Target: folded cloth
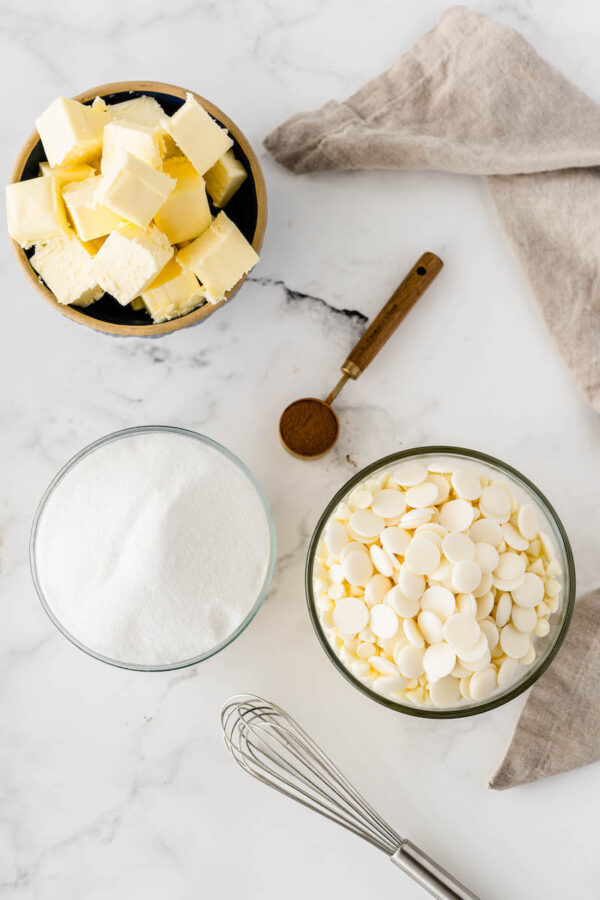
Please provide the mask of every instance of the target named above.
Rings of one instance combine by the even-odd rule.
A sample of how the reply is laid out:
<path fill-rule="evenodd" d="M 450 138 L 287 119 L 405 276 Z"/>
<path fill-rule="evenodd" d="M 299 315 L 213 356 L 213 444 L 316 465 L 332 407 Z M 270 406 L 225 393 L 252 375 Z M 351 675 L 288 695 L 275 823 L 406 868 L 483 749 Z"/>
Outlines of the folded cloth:
<path fill-rule="evenodd" d="M 435 28 L 416 43 L 411 50 L 345 102 L 330 101 L 317 111 L 297 114 L 269 134 L 264 145 L 277 161 L 296 173 L 361 168 L 437 169 L 486 176 L 498 211 L 557 344 L 591 403 L 600 411 L 600 230 L 597 223 L 600 204 L 600 174 L 592 168 L 600 165 L 600 108 L 536 53 L 520 34 L 464 6 L 448 9 Z"/>
<path fill-rule="evenodd" d="M 505 756 L 489 784 L 492 789 L 501 790 L 547 777 L 582 766 L 600 759 L 600 588 L 577 602 L 573 619 L 562 648 L 553 663 L 532 688 Z"/>

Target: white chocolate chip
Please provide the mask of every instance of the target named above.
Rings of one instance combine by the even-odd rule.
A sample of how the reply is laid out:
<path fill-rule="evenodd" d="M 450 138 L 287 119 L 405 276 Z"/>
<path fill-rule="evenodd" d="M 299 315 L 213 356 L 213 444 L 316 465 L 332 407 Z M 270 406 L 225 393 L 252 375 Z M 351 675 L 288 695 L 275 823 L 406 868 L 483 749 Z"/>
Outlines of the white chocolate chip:
<path fill-rule="evenodd" d="M 403 623 L 403 629 L 408 640 L 414 647 L 422 648 L 426 645 L 423 637 L 421 634 L 415 621 L 412 619 L 405 619 Z"/>
<path fill-rule="evenodd" d="M 500 554 L 498 565 L 493 574 L 499 579 L 506 581 L 510 581 L 519 579 L 524 575 L 526 567 L 526 563 L 519 554 L 510 551 Z"/>
<path fill-rule="evenodd" d="M 426 467 L 419 463 L 405 463 L 394 470 L 393 474 L 393 478 L 395 482 L 403 487 L 411 487 L 419 484 L 424 481 L 427 476 L 428 472 Z"/>
<path fill-rule="evenodd" d="M 529 545 L 529 541 L 521 535 L 521 533 L 509 522 L 501 526 L 504 539 L 507 545 L 520 552 L 528 549 Z"/>
<path fill-rule="evenodd" d="M 512 597 L 514 602 L 519 606 L 526 609 L 535 607 L 543 600 L 544 594 L 544 585 L 540 577 L 534 573 L 526 572 L 520 586 L 512 590 Z"/>
<path fill-rule="evenodd" d="M 449 532 L 464 531 L 470 527 L 473 521 L 474 511 L 472 505 L 466 500 L 459 499 L 446 502 L 441 508 L 440 513 L 440 522 Z"/>
<path fill-rule="evenodd" d="M 437 501 L 438 489 L 435 484 L 426 481 L 416 486 L 409 488 L 406 493 L 406 503 L 409 507 L 416 508 L 421 508 L 428 507 Z"/>
<path fill-rule="evenodd" d="M 406 680 L 399 675 L 392 676 L 388 675 L 383 675 L 378 677 L 373 681 L 372 686 L 374 690 L 381 694 L 387 694 L 398 691 L 402 691 L 406 686 Z"/>
<path fill-rule="evenodd" d="M 344 597 L 337 601 L 333 613 L 333 623 L 339 632 L 343 634 L 356 634 L 362 630 L 367 624 L 369 620 L 369 612 L 367 606 L 361 599 L 353 597 Z"/>
<path fill-rule="evenodd" d="M 351 506 L 357 509 L 366 509 L 371 505 L 372 499 L 372 494 L 368 489 L 362 488 L 358 488 L 351 496 L 349 501 Z"/>
<path fill-rule="evenodd" d="M 440 562 L 440 552 L 437 546 L 433 543 L 422 538 L 415 538 L 408 547 L 405 554 L 405 561 L 408 568 L 417 575 L 426 575 L 432 573 L 438 566 Z"/>
<path fill-rule="evenodd" d="M 540 531 L 539 536 L 541 543 L 543 554 L 549 563 L 554 557 L 554 551 L 552 541 L 550 537 L 546 532 Z"/>
<path fill-rule="evenodd" d="M 430 581 L 437 582 L 446 582 L 451 578 L 453 566 L 448 560 L 442 560 L 437 569 L 428 576 Z"/>
<path fill-rule="evenodd" d="M 370 579 L 365 587 L 364 596 L 365 600 L 370 607 L 383 602 L 385 597 L 392 588 L 392 582 L 389 577 L 379 574 L 375 574 Z"/>
<path fill-rule="evenodd" d="M 404 595 L 410 599 L 420 599 L 425 589 L 425 579 L 420 575 L 409 570 L 404 564 L 399 571 L 397 584 Z"/>
<path fill-rule="evenodd" d="M 425 672 L 430 680 L 434 682 L 449 675 L 453 668 L 456 662 L 456 654 L 453 648 L 444 641 L 438 643 L 434 643 L 427 648 L 423 657 L 423 663 Z"/>
<path fill-rule="evenodd" d="M 357 647 L 356 654 L 358 658 L 363 659 L 369 659 L 374 656 L 376 649 L 374 644 L 370 643 L 361 642 Z"/>
<path fill-rule="evenodd" d="M 370 549 L 370 555 L 374 566 L 380 574 L 389 577 L 393 575 L 393 566 L 390 558 L 386 551 L 376 544 L 373 544 Z"/>
<path fill-rule="evenodd" d="M 538 529 L 537 514 L 535 508 L 530 504 L 524 504 L 520 509 L 518 513 L 518 527 L 523 537 L 531 541 L 535 538 Z"/>
<path fill-rule="evenodd" d="M 474 617 L 477 616 L 478 605 L 476 599 L 471 592 L 457 595 L 456 600 L 456 607 L 458 612 L 463 613 L 467 613 Z"/>
<path fill-rule="evenodd" d="M 467 668 L 473 668 L 473 663 L 478 663 L 483 661 L 487 653 L 488 662 L 490 653 L 487 638 L 480 630 L 478 639 L 473 646 L 465 649 L 464 648 L 457 651 L 457 655 L 459 656 L 461 661 L 465 664 Z"/>
<path fill-rule="evenodd" d="M 381 542 L 385 550 L 389 553 L 399 555 L 403 555 L 411 540 L 410 533 L 396 526 L 393 527 L 387 527 L 381 532 L 380 537 Z"/>
<path fill-rule="evenodd" d="M 399 524 L 404 528 L 413 529 L 431 520 L 435 512 L 434 508 L 426 507 L 425 508 L 411 509 L 402 516 Z"/>
<path fill-rule="evenodd" d="M 540 618 L 534 628 L 534 632 L 536 636 L 540 637 L 544 637 L 548 634 L 550 630 L 550 626 L 547 619 L 543 618 Z"/>
<path fill-rule="evenodd" d="M 452 485 L 458 497 L 471 501 L 476 500 L 480 497 L 482 489 L 480 477 L 478 473 L 472 468 L 462 468 L 454 471 L 452 477 Z"/>
<path fill-rule="evenodd" d="M 477 542 L 475 545 L 475 559 L 479 565 L 483 574 L 492 573 L 499 563 L 499 555 L 497 550 L 492 544 L 485 542 Z"/>
<path fill-rule="evenodd" d="M 366 509 L 360 509 L 352 514 L 349 524 L 353 531 L 360 536 L 368 538 L 377 538 L 381 533 L 385 527 L 385 523 L 384 519 L 377 515 L 372 510 Z"/>
<path fill-rule="evenodd" d="M 520 666 L 519 661 L 510 657 L 508 657 L 503 660 L 498 670 L 497 680 L 499 687 L 507 687 L 516 680 Z"/>
<path fill-rule="evenodd" d="M 399 673 L 409 679 L 415 679 L 420 677 L 424 673 L 423 659 L 424 651 L 422 647 L 417 647 L 411 644 L 402 647 L 394 657 Z"/>
<path fill-rule="evenodd" d="M 373 496 L 371 507 L 374 513 L 382 518 L 389 519 L 402 515 L 406 507 L 406 497 L 401 491 L 387 488 L 376 492 Z"/>
<path fill-rule="evenodd" d="M 365 587 L 373 573 L 373 566 L 369 555 L 360 551 L 355 551 L 347 555 L 342 563 L 341 567 L 344 577 L 352 585 Z"/>
<path fill-rule="evenodd" d="M 436 680 L 431 684 L 430 693 L 431 700 L 434 705 L 440 708 L 448 708 L 457 704 L 460 698 L 459 682 L 457 678 L 448 676 Z"/>
<path fill-rule="evenodd" d="M 481 655 L 473 659 L 468 660 L 461 657 L 461 661 L 468 670 L 472 672 L 480 671 L 488 666 L 491 662 L 491 654 L 489 648 L 486 647 Z M 485 641 L 485 637 L 482 635 L 480 642 L 479 647 L 483 646 L 483 642 Z"/>
<path fill-rule="evenodd" d="M 443 503 L 447 500 L 450 490 L 450 486 L 446 478 L 442 475 L 433 473 L 427 477 L 427 482 L 435 485 L 437 489 L 437 495 L 435 501 L 432 501 L 437 505 Z"/>
<path fill-rule="evenodd" d="M 383 675 L 398 675 L 398 669 L 392 661 L 382 656 L 373 656 L 369 659 L 369 663 L 374 670 Z"/>
<path fill-rule="evenodd" d="M 476 557 L 476 546 L 471 539 L 465 534 L 461 532 L 451 532 L 444 537 L 442 544 L 442 549 L 445 557 L 454 564 L 464 560 L 471 561 L 475 561 Z"/>
<path fill-rule="evenodd" d="M 493 610 L 494 604 L 494 596 L 492 592 L 488 592 L 476 600 L 477 609 L 476 616 L 478 620 L 483 620 L 487 618 Z"/>
<path fill-rule="evenodd" d="M 479 585 L 481 581 L 482 574 L 479 565 L 472 561 L 464 560 L 457 563 L 454 567 L 451 578 L 454 589 L 460 593 L 474 592 Z"/>
<path fill-rule="evenodd" d="M 368 553 L 368 550 L 363 543 L 355 541 L 351 541 L 350 543 L 346 544 L 341 552 L 340 557 L 341 562 L 351 553 L 355 551 L 360 551 Z"/>
<path fill-rule="evenodd" d="M 516 629 L 527 634 L 533 632 L 538 622 L 536 610 L 533 608 L 522 608 L 516 605 L 512 609 L 511 620 Z"/>
<path fill-rule="evenodd" d="M 536 654 L 535 649 L 531 643 L 530 643 L 527 651 L 525 655 L 520 659 L 519 658 L 519 663 L 523 665 L 529 665 L 535 660 Z"/>
<path fill-rule="evenodd" d="M 493 519 L 499 523 L 507 522 L 511 513 L 512 504 L 510 494 L 502 485 L 494 484 L 483 488 L 480 499 L 480 508 L 483 514 L 488 517 Z"/>
<path fill-rule="evenodd" d="M 530 643 L 528 635 L 517 630 L 514 626 L 509 623 L 503 627 L 500 633 L 500 644 L 507 656 L 515 659 L 519 659 L 527 653 Z"/>
<path fill-rule="evenodd" d="M 481 630 L 474 616 L 467 613 L 458 613 L 449 617 L 445 623 L 443 631 L 446 641 L 453 646 L 460 656 L 462 650 L 466 650 L 474 646 L 479 639 L 481 634 Z"/>
<path fill-rule="evenodd" d="M 418 615 L 417 622 L 420 631 L 428 644 L 435 644 L 441 641 L 443 637 L 443 624 L 441 619 L 435 613 L 430 610 L 422 610 Z"/>
<path fill-rule="evenodd" d="M 394 610 L 387 605 L 383 604 L 377 604 L 370 609 L 370 618 L 369 622 L 371 630 L 376 637 L 386 639 L 393 637 L 397 632 L 399 624 L 399 620 Z"/>
<path fill-rule="evenodd" d="M 398 616 L 405 618 L 412 618 L 418 614 L 420 607 L 420 601 L 418 597 L 414 598 L 409 598 L 403 594 L 399 586 L 394 586 L 387 594 L 385 598 L 385 603 L 394 609 Z"/>
<path fill-rule="evenodd" d="M 506 593 L 502 593 L 498 599 L 495 617 L 497 626 L 500 628 L 507 624 L 511 616 L 512 604 L 511 594 Z"/>
<path fill-rule="evenodd" d="M 499 631 L 497 627 L 491 619 L 487 618 L 479 622 L 482 633 L 485 635 L 490 651 L 494 649 L 498 645 L 499 639 Z"/>
<path fill-rule="evenodd" d="M 470 695 L 473 700 L 482 700 L 489 696 L 495 689 L 497 685 L 497 674 L 494 666 L 489 666 L 479 671 L 475 672 L 471 677 L 470 684 Z"/>
<path fill-rule="evenodd" d="M 487 543 L 498 549 L 502 541 L 502 532 L 499 524 L 492 519 L 486 518 L 481 518 L 474 522 L 471 527 L 469 533 L 473 541 L 477 543 L 482 542 Z"/>
<path fill-rule="evenodd" d="M 329 522 L 325 534 L 325 542 L 330 553 L 335 557 L 339 558 L 340 554 L 349 541 L 349 536 L 347 531 L 342 523 L 334 519 Z"/>
<path fill-rule="evenodd" d="M 421 600 L 421 606 L 424 611 L 433 611 L 443 623 L 451 615 L 455 612 L 456 604 L 454 594 L 446 588 L 441 586 L 436 585 L 426 589 L 423 594 Z"/>

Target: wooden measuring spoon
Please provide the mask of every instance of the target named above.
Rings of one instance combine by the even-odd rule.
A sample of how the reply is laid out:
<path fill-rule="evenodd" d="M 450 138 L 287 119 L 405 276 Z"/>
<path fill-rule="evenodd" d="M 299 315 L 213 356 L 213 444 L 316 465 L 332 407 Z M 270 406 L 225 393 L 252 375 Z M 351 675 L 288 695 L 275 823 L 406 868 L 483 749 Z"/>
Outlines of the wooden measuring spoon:
<path fill-rule="evenodd" d="M 427 251 L 419 259 L 360 338 L 341 367 L 342 377 L 324 401 L 316 398 L 305 398 L 294 401 L 282 413 L 279 424 L 280 437 L 286 449 L 295 456 L 305 459 L 313 459 L 322 456 L 332 448 L 339 436 L 339 420 L 331 405 L 348 380 L 358 378 L 374 358 L 443 267 L 443 261 L 433 253 Z"/>

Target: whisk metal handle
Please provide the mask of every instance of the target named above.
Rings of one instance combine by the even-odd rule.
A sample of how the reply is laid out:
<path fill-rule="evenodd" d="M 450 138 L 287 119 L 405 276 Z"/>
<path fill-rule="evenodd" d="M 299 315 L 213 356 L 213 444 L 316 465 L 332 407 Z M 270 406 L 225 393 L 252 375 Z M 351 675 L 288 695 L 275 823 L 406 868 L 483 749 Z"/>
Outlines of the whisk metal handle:
<path fill-rule="evenodd" d="M 420 885 L 432 896 L 438 900 L 481 900 L 409 840 L 405 840 L 394 854 L 390 857 L 392 862 L 401 869 Z"/>

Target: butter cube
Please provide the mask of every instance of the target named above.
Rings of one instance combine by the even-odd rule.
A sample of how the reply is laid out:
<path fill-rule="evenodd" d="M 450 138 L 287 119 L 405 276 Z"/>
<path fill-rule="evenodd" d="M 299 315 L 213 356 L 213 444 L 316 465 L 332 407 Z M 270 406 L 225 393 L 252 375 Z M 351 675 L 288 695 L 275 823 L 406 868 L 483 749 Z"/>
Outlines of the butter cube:
<path fill-rule="evenodd" d="M 10 236 L 23 247 L 27 248 L 38 242 L 42 242 L 63 235 L 68 227 L 65 210 L 56 179 L 52 177 L 38 177 L 10 184 L 6 188 L 7 223 Z"/>
<path fill-rule="evenodd" d="M 51 167 L 49 163 L 44 161 L 40 163 L 39 170 L 41 176 L 51 176 L 55 178 L 59 189 L 63 188 L 65 184 L 84 180 L 96 174 L 94 168 L 87 164 L 82 164 L 70 166 Z"/>
<path fill-rule="evenodd" d="M 110 171 L 103 176 L 96 197 L 96 202 L 107 207 L 130 222 L 145 228 L 175 187 L 176 181 L 130 153 L 123 152 Z"/>
<path fill-rule="evenodd" d="M 78 239 L 71 233 L 61 237 L 53 238 L 42 245 L 38 245 L 30 260 L 31 264 L 60 303 L 86 307 L 102 296 L 103 290 L 95 277 L 93 266 L 93 258 Z"/>
<path fill-rule="evenodd" d="M 143 292 L 149 286 L 173 255 L 173 249 L 165 235 L 153 226 L 146 230 L 131 224 L 121 226 L 110 234 L 93 260 L 94 272 L 98 282 L 105 291 L 109 293 L 122 305 L 126 305 Z"/>
<path fill-rule="evenodd" d="M 161 106 L 153 97 L 143 95 L 132 99 L 111 105 L 109 112 L 112 121 L 122 121 L 141 125 L 158 131 L 160 148 L 163 156 L 175 154 L 177 148 L 173 140 L 165 130 L 164 125 L 165 113 Z"/>
<path fill-rule="evenodd" d="M 223 208 L 231 199 L 247 178 L 247 173 L 242 163 L 235 156 L 231 148 L 205 173 L 206 188 L 216 208 Z"/>
<path fill-rule="evenodd" d="M 154 220 L 158 228 L 166 234 L 171 243 L 178 243 L 198 237 L 210 224 L 212 219 L 204 180 L 184 156 L 167 158 L 163 166 L 164 172 L 176 180 L 176 186 L 155 215 Z"/>
<path fill-rule="evenodd" d="M 233 142 L 226 129 L 217 124 L 213 118 L 209 115 L 190 93 L 186 93 L 186 103 L 171 117 L 164 120 L 164 126 L 173 139 L 190 161 L 198 173 L 202 176 L 232 146 Z"/>
<path fill-rule="evenodd" d="M 117 103 L 110 106 L 109 110 L 111 121 L 122 121 L 136 124 L 148 127 L 161 127 L 161 120 L 165 118 L 165 113 L 159 103 L 151 96 L 144 95 Z"/>
<path fill-rule="evenodd" d="M 196 277 L 191 271 L 182 269 L 175 260 L 171 260 L 164 268 L 146 290 L 141 293 L 141 297 L 147 310 L 155 323 L 162 322 L 186 314 L 201 304 L 205 299 L 203 291 Z"/>
<path fill-rule="evenodd" d="M 125 223 L 123 218 L 111 210 L 104 206 L 96 204 L 95 197 L 101 178 L 96 174 L 84 181 L 67 184 L 63 190 L 63 199 L 78 236 L 83 241 L 90 241 L 103 236 Z"/>
<path fill-rule="evenodd" d="M 225 293 L 235 286 L 239 279 L 251 269 L 259 259 L 253 248 L 236 226 L 224 212 L 220 212 L 208 228 L 194 241 L 178 252 L 176 260 L 184 268 L 191 270 L 197 275 L 205 290 L 207 301 L 215 303 L 222 299 Z"/>
<path fill-rule="evenodd" d="M 68 165 L 91 160 L 98 156 L 101 151 L 106 114 L 104 110 L 87 106 L 75 100 L 59 97 L 49 105 L 45 111 L 36 119 L 36 127 L 40 136 L 48 162 L 52 167 Z"/>
<path fill-rule="evenodd" d="M 112 166 L 117 165 L 122 151 L 128 152 L 147 163 L 155 169 L 160 169 L 162 161 L 160 145 L 160 130 L 158 126 L 147 126 L 123 121 L 121 122 L 111 122 L 105 126 L 101 167 L 102 173 L 109 173 Z"/>

